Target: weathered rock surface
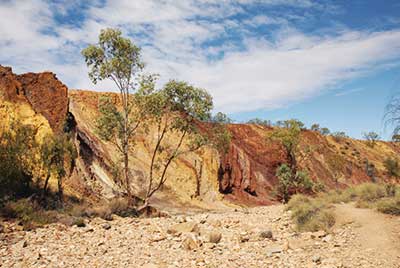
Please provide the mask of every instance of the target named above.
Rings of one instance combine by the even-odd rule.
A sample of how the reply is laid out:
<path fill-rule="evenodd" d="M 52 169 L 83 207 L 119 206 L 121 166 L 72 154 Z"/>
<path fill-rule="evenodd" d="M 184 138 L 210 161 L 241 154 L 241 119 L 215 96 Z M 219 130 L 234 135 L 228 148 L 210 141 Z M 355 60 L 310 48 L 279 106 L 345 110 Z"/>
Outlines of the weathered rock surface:
<path fill-rule="evenodd" d="M 61 82 L 57 79 L 55 74 L 50 72 L 36 73 L 28 73 L 20 75 L 17 75 L 13 73 L 11 68 L 0 66 L 0 91 L 3 92 L 5 99 L 11 101 L 25 101 L 29 102 L 35 112 L 42 114 L 48 121 L 53 130 L 58 131 L 62 131 L 68 112 L 68 88 Z"/>

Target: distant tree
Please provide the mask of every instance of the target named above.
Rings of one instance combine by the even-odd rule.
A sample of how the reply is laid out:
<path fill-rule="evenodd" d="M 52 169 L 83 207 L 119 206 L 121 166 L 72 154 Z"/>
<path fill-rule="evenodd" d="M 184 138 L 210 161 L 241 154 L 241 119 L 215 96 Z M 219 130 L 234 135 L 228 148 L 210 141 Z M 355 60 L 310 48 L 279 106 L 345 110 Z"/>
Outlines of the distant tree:
<path fill-rule="evenodd" d="M 291 119 L 289 120 L 280 120 L 276 121 L 275 125 L 276 127 L 285 128 L 290 128 L 293 124 L 297 124 L 295 125 L 300 128 L 300 130 L 306 129 L 304 123 L 299 120 L 295 119 Z"/>
<path fill-rule="evenodd" d="M 109 99 L 104 99 L 100 100 L 99 107 L 100 115 L 97 121 L 98 134 L 101 138 L 114 144 L 118 149 L 123 159 L 125 186 L 129 202 L 132 203 L 132 195 L 130 185 L 129 162 L 129 151 L 133 149 L 134 144 L 132 140 L 136 133 L 139 126 L 143 121 L 141 117 L 143 114 L 134 110 L 135 104 L 133 95 L 131 94 L 137 90 L 137 84 L 144 65 L 141 58 L 140 49 L 128 39 L 123 37 L 121 31 L 117 29 L 105 29 L 100 32 L 98 43 L 94 45 L 90 45 L 81 52 L 89 69 L 89 77 L 95 85 L 99 81 L 107 79 L 113 81 L 119 90 L 121 109 Z"/>
<path fill-rule="evenodd" d="M 400 135 L 398 134 L 394 134 L 392 137 L 392 141 L 397 143 L 400 142 Z"/>
<path fill-rule="evenodd" d="M 198 127 L 198 121 L 210 121 L 213 104 L 211 96 L 203 89 L 196 88 L 184 82 L 171 80 L 160 90 L 156 90 L 153 85 L 144 87 L 146 91 L 140 90 L 137 97 L 140 106 L 143 107 L 143 112 L 149 115 L 148 121 L 156 126 L 157 132 L 151 151 L 151 162 L 149 168 L 147 189 L 145 195 L 143 208 L 148 206 L 149 199 L 164 185 L 168 178 L 167 172 L 171 164 L 181 155 L 198 150 L 201 147 L 208 143 L 208 140 Z M 175 143 L 174 143 L 167 137 L 173 133 L 178 136 Z M 221 115 L 220 119 L 225 117 Z"/>
<path fill-rule="evenodd" d="M 227 115 L 221 112 L 218 112 L 211 118 L 211 122 L 216 123 L 229 124 L 233 122 L 233 120 L 227 116 Z"/>
<path fill-rule="evenodd" d="M 381 138 L 380 137 L 377 133 L 373 132 L 366 132 L 368 133 L 363 133 L 364 140 L 365 138 L 367 141 L 368 146 L 373 147 L 375 146 L 376 142 L 377 141 Z"/>
<path fill-rule="evenodd" d="M 348 138 L 348 137 L 345 132 L 341 131 L 337 131 L 339 132 L 335 132 L 331 133 L 331 135 L 334 139 L 337 143 L 338 142 L 346 138 Z"/>
<path fill-rule="evenodd" d="M 48 189 L 48 183 L 52 173 L 57 179 L 58 187 L 58 192 L 59 200 L 62 201 L 63 197 L 63 181 L 66 176 L 71 173 L 75 165 L 75 160 L 77 156 L 77 152 L 70 138 L 67 134 L 56 135 L 58 136 L 49 135 L 45 137 L 40 149 L 43 168 L 45 171 L 46 176 L 44 185 L 43 190 L 43 195 L 46 195 Z"/>
<path fill-rule="evenodd" d="M 387 126 L 389 125 L 394 127 L 393 134 L 393 136 L 400 135 L 400 92 L 396 92 L 398 93 L 394 95 L 386 106 L 385 111 L 384 119 L 385 121 L 385 125 Z"/>
<path fill-rule="evenodd" d="M 321 132 L 320 131 L 320 125 L 318 124 L 312 124 L 310 129 L 313 131 Z"/>
<path fill-rule="evenodd" d="M 330 130 L 328 128 L 324 127 L 320 129 L 320 132 L 322 135 L 326 135 L 325 136 L 330 134 Z"/>
<path fill-rule="evenodd" d="M 272 126 L 272 122 L 269 120 L 265 120 L 258 118 L 253 118 L 255 119 L 250 119 L 250 120 L 246 122 L 249 124 L 254 124 L 258 125 L 267 126 L 269 127 Z"/>

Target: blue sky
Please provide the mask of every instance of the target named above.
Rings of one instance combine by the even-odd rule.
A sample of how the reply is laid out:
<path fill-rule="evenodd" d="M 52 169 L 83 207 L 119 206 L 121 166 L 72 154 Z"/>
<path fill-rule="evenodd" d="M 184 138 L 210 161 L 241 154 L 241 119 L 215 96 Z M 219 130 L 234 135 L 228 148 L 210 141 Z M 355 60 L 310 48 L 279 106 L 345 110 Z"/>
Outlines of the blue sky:
<path fill-rule="evenodd" d="M 122 0 L 62 1 L 34 0 L 28 1 L 0 0 L 0 64 L 12 66 L 17 73 L 50 70 L 71 88 L 111 91 L 116 88 L 108 81 L 97 85 L 90 84 L 80 50 L 88 44 L 95 42 L 100 29 L 108 27 L 118 27 L 141 47 L 148 72 L 161 74 L 160 86 L 166 81 L 173 78 L 185 80 L 197 86 L 205 88 L 213 95 L 216 111 L 226 112 L 237 121 L 245 121 L 254 117 L 273 120 L 297 118 L 309 125 L 315 122 L 327 127 L 334 131 L 343 131 L 359 139 L 364 131 L 375 131 L 385 138 L 390 137 L 390 128 L 385 131 L 382 120 L 385 105 L 392 94 L 400 90 L 400 2 L 395 0 L 343 0 L 339 1 L 319 0 L 162 0 Z"/>

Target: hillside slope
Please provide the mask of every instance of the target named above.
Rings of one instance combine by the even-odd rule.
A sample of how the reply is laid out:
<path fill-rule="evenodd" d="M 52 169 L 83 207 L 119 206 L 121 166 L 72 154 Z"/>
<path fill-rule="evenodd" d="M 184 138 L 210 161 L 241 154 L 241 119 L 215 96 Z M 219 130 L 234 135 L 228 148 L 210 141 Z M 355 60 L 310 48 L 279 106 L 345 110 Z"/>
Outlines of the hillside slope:
<path fill-rule="evenodd" d="M 107 95 L 118 102 L 118 95 L 111 93 L 102 93 L 79 90 L 70 91 L 51 73 L 16 75 L 12 73 L 11 68 L 0 67 L 1 117 L 5 118 L 13 113 L 17 113 L 25 122 L 40 126 L 48 132 L 61 132 L 68 116 L 75 138 L 75 144 L 79 153 L 75 168 L 70 178 L 65 181 L 68 192 L 78 197 L 88 199 L 94 202 L 105 198 L 109 199 L 123 194 L 123 188 L 115 171 L 120 160 L 114 146 L 99 139 L 95 133 L 95 121 L 98 116 L 98 100 L 101 95 Z M 276 202 L 274 191 L 277 185 L 276 170 L 281 164 L 287 162 L 287 155 L 279 143 L 270 141 L 266 138 L 273 128 L 250 124 L 231 124 L 227 126 L 233 137 L 229 151 L 226 155 L 220 156 L 216 150 L 206 146 L 195 153 L 190 153 L 180 157 L 171 167 L 165 187 L 154 198 L 152 202 L 164 207 L 175 207 L 184 206 L 203 209 L 223 207 L 232 203 L 251 205 L 267 205 Z M 383 181 L 394 180 L 386 172 L 383 163 L 386 158 L 399 156 L 400 146 L 393 143 L 380 141 L 373 147 L 369 147 L 366 142 L 347 138 L 337 139 L 304 129 L 302 134 L 299 166 L 307 171 L 312 179 L 319 182 L 329 188 L 341 187 L 374 179 Z M 155 132 L 151 126 L 148 134 L 141 133 L 137 136 L 135 150 L 131 153 L 130 171 L 133 178 L 131 187 L 136 196 L 143 196 L 143 191 L 147 183 L 147 176 L 150 160 L 150 150 Z M 170 135 L 167 142 L 176 143 L 176 136 Z"/>

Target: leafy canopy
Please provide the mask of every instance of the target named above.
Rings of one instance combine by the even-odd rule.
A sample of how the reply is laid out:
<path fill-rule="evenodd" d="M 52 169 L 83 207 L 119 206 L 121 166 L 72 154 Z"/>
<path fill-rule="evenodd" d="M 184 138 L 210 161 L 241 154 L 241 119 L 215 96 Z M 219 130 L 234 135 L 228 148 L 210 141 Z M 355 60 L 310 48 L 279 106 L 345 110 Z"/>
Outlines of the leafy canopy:
<path fill-rule="evenodd" d="M 111 29 L 110 28 L 101 30 L 97 45 L 90 45 L 82 51 L 82 55 L 84 56 L 86 63 L 90 69 L 89 76 L 93 83 L 95 84 L 99 81 L 106 79 L 110 79 L 114 81 L 120 89 L 130 87 L 132 82 L 132 77 L 143 69 L 144 65 L 141 59 L 140 52 L 140 48 L 133 44 L 129 39 L 122 37 L 122 32 L 117 29 Z"/>

